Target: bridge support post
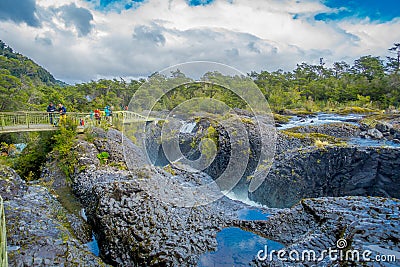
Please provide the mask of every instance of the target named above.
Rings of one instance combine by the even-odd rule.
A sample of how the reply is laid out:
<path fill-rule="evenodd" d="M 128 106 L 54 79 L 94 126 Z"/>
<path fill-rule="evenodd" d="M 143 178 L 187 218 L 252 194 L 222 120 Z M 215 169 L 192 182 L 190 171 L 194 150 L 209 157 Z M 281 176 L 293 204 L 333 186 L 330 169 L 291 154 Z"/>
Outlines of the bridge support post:
<path fill-rule="evenodd" d="M 27 113 L 25 113 L 26 119 L 27 128 L 31 128 L 29 126 L 29 114 Z"/>

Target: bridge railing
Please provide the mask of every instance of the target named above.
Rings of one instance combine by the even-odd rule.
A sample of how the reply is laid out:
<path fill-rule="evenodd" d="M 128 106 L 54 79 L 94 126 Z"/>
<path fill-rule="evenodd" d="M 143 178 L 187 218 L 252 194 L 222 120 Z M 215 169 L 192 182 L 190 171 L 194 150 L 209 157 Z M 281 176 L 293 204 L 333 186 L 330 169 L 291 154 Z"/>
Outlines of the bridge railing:
<path fill-rule="evenodd" d="M 6 228 L 5 217 L 3 201 L 2 197 L 0 195 L 0 266 L 8 267 L 7 251 L 7 247 Z"/>
<path fill-rule="evenodd" d="M 149 121 L 156 120 L 152 118 L 148 118 L 140 114 L 134 112 L 128 111 L 118 111 L 113 113 L 112 120 L 113 124 L 118 125 L 127 124 L 125 123 L 140 122 Z"/>
<path fill-rule="evenodd" d="M 10 126 L 27 125 L 29 129 L 29 125 L 34 124 L 44 124 L 49 123 L 49 113 L 37 112 L 1 112 L 0 114 L 0 118 L 1 126 L 3 127 Z"/>
<path fill-rule="evenodd" d="M 5 130 L 11 127 L 15 127 L 15 128 L 23 126 L 23 128 L 37 128 L 37 125 L 50 125 L 52 124 L 59 125 L 60 120 L 60 116 L 58 112 L 49 113 L 47 112 L 23 111 L 19 111 L 17 112 L 0 112 L 0 124 L 1 130 Z M 115 125 L 121 125 L 125 123 L 131 123 L 156 120 L 130 111 L 115 111 L 110 117 L 101 117 L 101 122 L 109 123 Z M 96 120 L 93 113 L 87 113 L 67 112 L 66 118 L 73 121 L 77 125 L 92 126 L 100 123 L 100 120 Z"/>
<path fill-rule="evenodd" d="M 32 125 L 51 124 L 59 121 L 60 115 L 56 112 L 52 113 L 44 112 L 0 112 L 0 121 L 1 129 L 7 127 L 26 126 L 28 129 Z M 81 113 L 69 112 L 67 114 L 67 118 L 72 119 L 78 126 L 81 119 L 90 123 L 90 113 Z"/>

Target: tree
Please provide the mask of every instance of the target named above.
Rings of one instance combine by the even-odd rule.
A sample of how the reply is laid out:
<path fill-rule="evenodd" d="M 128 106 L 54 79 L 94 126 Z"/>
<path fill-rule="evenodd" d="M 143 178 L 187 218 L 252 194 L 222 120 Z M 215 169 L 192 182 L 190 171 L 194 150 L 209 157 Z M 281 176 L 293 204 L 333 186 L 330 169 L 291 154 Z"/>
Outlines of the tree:
<path fill-rule="evenodd" d="M 343 61 L 339 62 L 335 62 L 333 65 L 333 69 L 335 77 L 338 78 L 342 77 L 343 74 L 348 72 L 349 68 L 350 70 L 350 65 Z"/>
<path fill-rule="evenodd" d="M 8 70 L 4 69 L 0 69 L 0 111 L 10 111 L 16 108 L 18 108 L 19 100 L 21 100 L 21 96 L 26 96 L 23 94 L 19 94 L 19 89 L 21 85 L 21 81 L 17 78 L 11 75 L 11 74 Z M 27 99 L 22 99 L 25 100 Z"/>
<path fill-rule="evenodd" d="M 350 69 L 352 70 L 354 74 L 366 77 L 369 81 L 372 81 L 372 79 L 377 78 L 381 78 L 385 75 L 384 71 L 385 69 L 383 63 L 383 61 L 379 58 L 381 57 L 373 57 L 370 55 L 366 56 L 363 56 L 356 60 L 355 61 L 353 67 Z"/>
<path fill-rule="evenodd" d="M 394 46 L 388 49 L 390 53 L 395 54 L 395 57 L 387 57 L 388 62 L 386 66 L 386 68 L 389 72 L 397 74 L 400 69 L 400 43 L 395 43 Z"/>

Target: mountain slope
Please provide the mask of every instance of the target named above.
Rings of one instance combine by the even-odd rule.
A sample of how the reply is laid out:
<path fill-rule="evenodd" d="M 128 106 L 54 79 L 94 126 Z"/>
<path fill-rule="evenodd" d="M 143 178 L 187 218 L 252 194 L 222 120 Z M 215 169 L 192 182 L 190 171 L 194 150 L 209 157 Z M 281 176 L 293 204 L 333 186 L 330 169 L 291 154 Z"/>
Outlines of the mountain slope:
<path fill-rule="evenodd" d="M 13 49 L 0 40 L 0 69 L 5 69 L 9 71 L 11 75 L 19 79 L 22 84 L 45 85 L 64 85 L 64 83 L 56 79 L 46 70 L 27 57 L 13 51 Z"/>

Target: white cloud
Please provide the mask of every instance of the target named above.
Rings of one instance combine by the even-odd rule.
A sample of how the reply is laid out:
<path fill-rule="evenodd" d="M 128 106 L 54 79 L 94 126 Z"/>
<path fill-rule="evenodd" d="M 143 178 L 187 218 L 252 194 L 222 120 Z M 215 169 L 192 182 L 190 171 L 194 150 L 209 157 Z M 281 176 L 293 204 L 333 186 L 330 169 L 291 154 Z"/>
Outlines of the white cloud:
<path fill-rule="evenodd" d="M 25 54 L 44 66 L 58 78 L 68 82 L 85 81 L 102 77 L 146 76 L 156 71 L 178 63 L 196 60 L 206 60 L 215 61 L 230 65 L 244 72 L 263 69 L 272 70 L 280 68 L 290 70 L 303 61 L 317 64 L 320 57 L 324 57 L 328 63 L 345 59 L 350 61 L 364 54 L 384 55 L 386 49 L 400 40 L 400 34 L 397 30 L 400 25 L 400 19 L 378 24 L 370 21 L 348 20 L 338 22 L 332 21 L 327 22 L 314 20 L 314 16 L 319 13 L 335 12 L 316 0 L 303 1 L 289 0 L 235 0 L 230 3 L 225 0 L 217 0 L 209 5 L 192 7 L 188 6 L 185 0 L 149 0 L 136 9 L 105 13 L 92 9 L 91 5 L 85 1 L 64 0 L 60 1 L 37 0 L 38 16 L 41 21 L 41 27 L 35 28 L 23 24 L 17 25 L 8 21 L 0 22 L 0 34 L 3 40 L 20 52 Z M 90 31 L 87 35 L 80 34 L 76 24 L 66 22 L 53 11 L 72 3 L 81 8 L 90 9 L 93 16 Z"/>

